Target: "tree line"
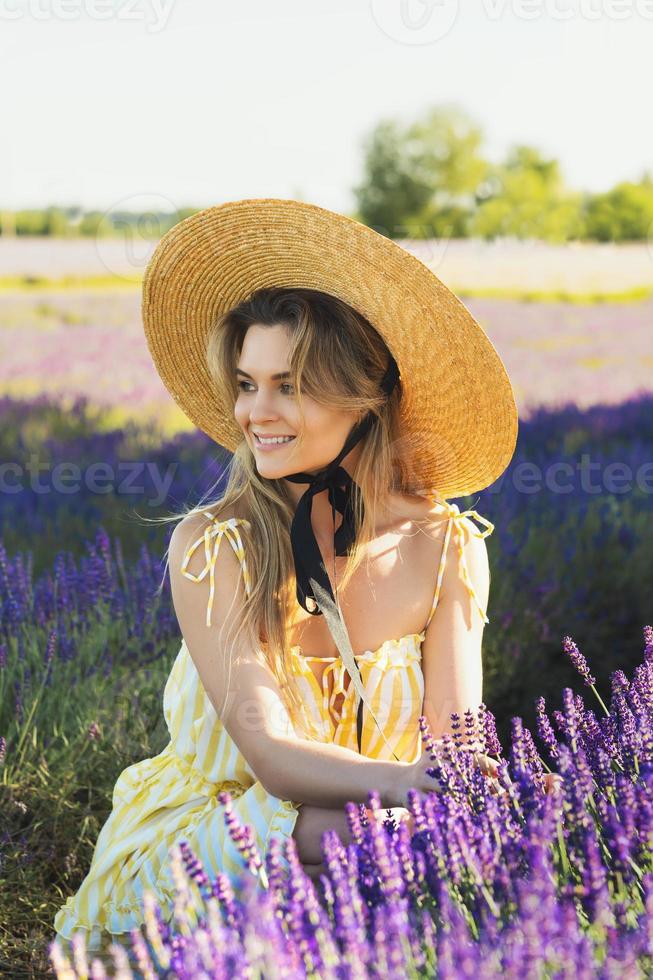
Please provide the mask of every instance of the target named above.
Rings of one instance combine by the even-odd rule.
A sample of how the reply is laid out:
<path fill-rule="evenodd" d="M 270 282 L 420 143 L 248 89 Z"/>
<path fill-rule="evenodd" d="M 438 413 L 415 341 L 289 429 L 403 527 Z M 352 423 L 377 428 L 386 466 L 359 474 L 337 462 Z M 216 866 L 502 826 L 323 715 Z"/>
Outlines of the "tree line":
<path fill-rule="evenodd" d="M 352 190 L 355 202 L 353 217 L 392 239 L 497 238 L 539 239 L 555 243 L 570 241 L 650 241 L 653 237 L 653 176 L 646 170 L 638 181 L 622 181 L 601 194 L 571 189 L 565 183 L 558 160 L 545 157 L 536 147 L 516 143 L 498 164 L 483 155 L 483 129 L 457 106 L 437 106 L 409 124 L 393 119 L 382 119 L 362 141 L 362 179 Z M 138 233 L 139 238 L 159 239 L 170 227 L 201 208 L 185 207 L 173 212 L 85 211 L 78 207 L 55 207 L 13 211 L 0 208 L 0 235 L 49 235 L 59 237 L 112 237 Z"/>

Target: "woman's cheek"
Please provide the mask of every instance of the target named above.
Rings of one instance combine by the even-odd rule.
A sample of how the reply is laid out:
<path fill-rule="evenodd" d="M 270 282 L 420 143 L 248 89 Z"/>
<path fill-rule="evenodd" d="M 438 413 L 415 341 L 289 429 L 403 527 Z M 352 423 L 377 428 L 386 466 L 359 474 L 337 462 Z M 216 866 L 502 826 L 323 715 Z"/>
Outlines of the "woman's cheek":
<path fill-rule="evenodd" d="M 236 401 L 234 408 L 234 417 L 237 423 L 241 428 L 246 429 L 248 423 L 247 414 L 245 407 L 240 400 Z"/>

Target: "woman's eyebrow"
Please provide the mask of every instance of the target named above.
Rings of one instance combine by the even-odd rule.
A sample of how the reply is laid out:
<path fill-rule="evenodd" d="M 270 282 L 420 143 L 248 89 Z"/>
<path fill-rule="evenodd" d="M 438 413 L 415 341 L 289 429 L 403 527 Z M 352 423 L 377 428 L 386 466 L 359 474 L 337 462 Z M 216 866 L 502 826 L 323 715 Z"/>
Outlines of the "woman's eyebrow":
<path fill-rule="evenodd" d="M 290 371 L 282 372 L 271 375 L 271 380 L 279 380 L 285 378 L 290 377 Z M 250 380 L 254 380 L 250 374 L 239 368 L 236 368 L 236 373 L 244 376 L 250 379 Z"/>

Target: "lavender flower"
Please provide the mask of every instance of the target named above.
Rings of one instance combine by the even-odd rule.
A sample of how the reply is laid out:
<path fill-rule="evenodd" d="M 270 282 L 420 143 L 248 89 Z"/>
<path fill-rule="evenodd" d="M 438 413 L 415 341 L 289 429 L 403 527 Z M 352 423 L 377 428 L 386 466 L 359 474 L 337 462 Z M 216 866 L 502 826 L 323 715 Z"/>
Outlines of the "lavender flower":
<path fill-rule="evenodd" d="M 588 665 L 586 660 L 570 636 L 565 636 L 563 640 L 563 647 L 564 651 L 568 656 L 571 662 L 588 686 L 594 686 L 596 683 L 594 676 L 590 674 Z"/>

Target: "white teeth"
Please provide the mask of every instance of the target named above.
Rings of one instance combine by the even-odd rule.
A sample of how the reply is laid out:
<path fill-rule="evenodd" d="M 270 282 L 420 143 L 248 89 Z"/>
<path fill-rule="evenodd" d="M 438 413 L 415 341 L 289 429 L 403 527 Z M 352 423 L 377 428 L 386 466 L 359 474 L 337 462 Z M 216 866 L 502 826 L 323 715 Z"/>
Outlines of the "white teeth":
<path fill-rule="evenodd" d="M 258 441 L 264 445 L 273 444 L 283 443 L 291 441 L 295 437 L 278 437 L 266 438 L 259 436 L 261 435 L 255 434 Z"/>

